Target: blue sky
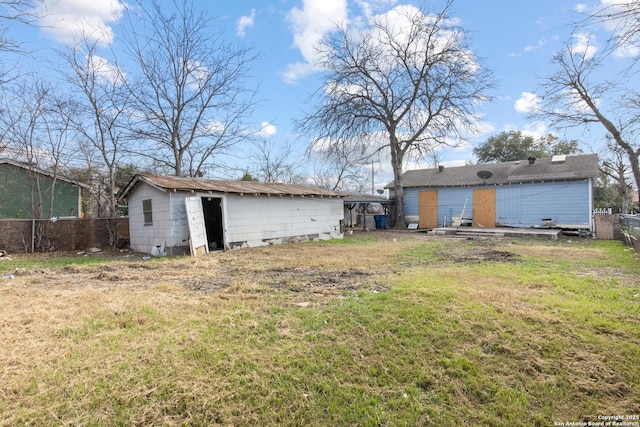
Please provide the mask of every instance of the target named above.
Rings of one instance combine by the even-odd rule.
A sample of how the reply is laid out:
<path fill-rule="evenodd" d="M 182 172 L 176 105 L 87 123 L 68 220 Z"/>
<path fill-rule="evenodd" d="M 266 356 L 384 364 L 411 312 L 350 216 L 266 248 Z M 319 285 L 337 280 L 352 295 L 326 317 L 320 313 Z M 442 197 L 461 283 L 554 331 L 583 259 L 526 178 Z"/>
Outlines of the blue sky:
<path fill-rule="evenodd" d="M 319 86 L 319 72 L 312 64 L 314 53 L 313 46 L 317 39 L 332 29 L 335 22 L 344 20 L 365 22 L 373 14 L 382 14 L 402 4 L 419 2 L 397 0 L 203 0 L 194 2 L 197 7 L 206 10 L 229 41 L 236 41 L 255 50 L 260 56 L 251 68 L 262 102 L 253 115 L 251 126 L 263 127 L 266 137 L 278 144 L 291 144 L 303 151 L 310 136 L 296 134 L 294 120 L 303 117 L 309 97 Z M 438 155 L 444 165 L 457 165 L 473 160 L 472 146 L 504 130 L 519 130 L 539 136 L 552 132 L 545 123 L 534 123 L 526 119 L 526 113 L 536 102 L 535 92 L 541 78 L 551 72 L 550 61 L 553 54 L 569 41 L 575 22 L 583 18 L 581 14 L 602 6 L 607 0 L 584 1 L 562 0 L 494 0 L 481 2 L 476 0 L 456 0 L 453 6 L 453 13 L 471 37 L 471 47 L 494 73 L 496 86 L 492 93 L 494 100 L 482 107 L 482 132 L 455 148 L 444 149 Z M 99 28 L 117 48 L 118 29 L 112 14 L 122 12 L 125 3 L 119 0 L 45 0 L 51 17 L 38 28 L 13 28 L 11 35 L 36 49 L 36 57 L 41 65 L 51 48 L 60 47 L 73 38 L 80 24 L 90 24 L 92 28 Z M 589 146 L 602 136 L 596 133 L 578 132 L 570 135 L 556 134 L 562 138 L 579 139 Z M 377 181 L 389 181 L 389 166 L 379 165 Z M 605 41 L 608 35 L 606 29 L 593 27 L 597 41 Z M 432 3 L 437 8 L 443 6 L 441 1 Z M 571 43 L 581 43 L 578 38 Z"/>

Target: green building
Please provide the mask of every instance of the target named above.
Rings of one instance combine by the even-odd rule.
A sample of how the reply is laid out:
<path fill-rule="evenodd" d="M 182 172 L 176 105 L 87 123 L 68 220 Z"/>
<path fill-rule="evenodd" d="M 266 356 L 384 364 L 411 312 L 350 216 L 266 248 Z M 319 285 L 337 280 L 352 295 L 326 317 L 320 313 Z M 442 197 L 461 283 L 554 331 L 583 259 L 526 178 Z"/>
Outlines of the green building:
<path fill-rule="evenodd" d="M 0 218 L 21 218 L 78 217 L 82 216 L 81 202 L 82 188 L 88 189 L 88 185 L 56 176 L 46 171 L 35 168 L 23 163 L 6 159 L 0 159 Z M 53 209 L 50 214 L 51 201 L 53 200 Z M 55 179 L 55 185 L 51 185 Z"/>

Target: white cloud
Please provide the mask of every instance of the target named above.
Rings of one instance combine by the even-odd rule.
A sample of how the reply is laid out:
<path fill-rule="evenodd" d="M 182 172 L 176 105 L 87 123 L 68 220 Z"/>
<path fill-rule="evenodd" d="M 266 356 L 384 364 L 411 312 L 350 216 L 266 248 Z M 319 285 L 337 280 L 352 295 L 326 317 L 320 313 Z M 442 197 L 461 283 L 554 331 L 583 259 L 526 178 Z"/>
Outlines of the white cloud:
<path fill-rule="evenodd" d="M 536 44 L 527 46 L 524 48 L 524 52 L 528 52 L 536 50 L 541 48 L 545 46 L 546 44 L 546 40 L 542 39 L 540 39 Z"/>
<path fill-rule="evenodd" d="M 188 72 L 187 81 L 188 85 L 195 89 L 200 89 L 204 87 L 203 85 L 206 85 L 210 78 L 211 74 L 210 70 L 204 65 L 201 62 L 189 59 L 183 59 L 183 63 L 184 63 L 186 67 L 186 71 Z"/>
<path fill-rule="evenodd" d="M 263 122 L 262 121 L 260 130 L 258 132 L 259 135 L 265 137 L 269 137 L 274 135 L 278 132 L 276 126 L 268 122 Z"/>
<path fill-rule="evenodd" d="M 302 8 L 293 7 L 286 16 L 294 37 L 293 44 L 300 52 L 305 62 L 289 65 L 283 76 L 286 82 L 291 83 L 319 69 L 316 63 L 317 56 L 316 47 L 318 42 L 327 34 L 335 29 L 336 25 L 346 22 L 347 18 L 347 0 L 303 0 Z"/>
<path fill-rule="evenodd" d="M 517 131 L 521 132 L 524 136 L 530 136 L 534 138 L 534 139 L 538 139 L 550 133 L 547 126 L 544 122 L 538 121 L 532 123 L 526 124 L 523 128 L 512 124 L 505 125 L 503 129 L 505 132 Z"/>
<path fill-rule="evenodd" d="M 524 136 L 530 136 L 534 138 L 534 139 L 538 139 L 548 134 L 548 129 L 546 124 L 542 122 L 535 122 L 525 126 L 521 131 Z"/>
<path fill-rule="evenodd" d="M 210 134 L 216 134 L 223 133 L 227 129 L 227 125 L 223 122 L 219 120 L 215 119 L 210 119 L 209 122 L 203 125 L 202 126 L 201 130 Z"/>
<path fill-rule="evenodd" d="M 313 74 L 321 70 L 319 66 L 311 63 L 305 62 L 295 62 L 297 63 L 292 63 L 287 66 L 286 70 L 281 73 L 282 80 L 289 84 L 295 84 L 301 79 L 308 76 Z"/>
<path fill-rule="evenodd" d="M 593 113 L 591 108 L 580 95 L 577 91 L 571 90 L 565 93 L 566 98 L 569 99 L 567 106 L 574 112 L 589 113 Z M 596 107 L 600 106 L 601 100 L 598 98 L 592 98 L 591 101 L 595 103 Z"/>
<path fill-rule="evenodd" d="M 577 3 L 574 9 L 574 10 L 579 13 L 583 13 L 587 10 L 588 6 L 587 5 L 583 3 L 579 3 L 578 5 Z"/>
<path fill-rule="evenodd" d="M 408 16 L 415 16 L 420 10 L 412 5 L 400 5 L 393 7 L 400 0 L 354 0 L 360 11 L 360 15 L 348 16 L 348 0 L 304 0 L 301 8 L 293 7 L 286 16 L 294 37 L 293 44 L 300 52 L 304 60 L 288 65 L 287 69 L 281 74 L 284 81 L 288 83 L 293 83 L 302 78 L 319 71 L 317 45 L 320 40 L 335 29 L 337 25 L 342 25 L 348 22 L 351 27 L 363 30 L 373 21 L 383 22 L 391 29 L 398 44 L 403 44 L 398 38 L 407 37 L 407 28 L 410 28 Z M 384 38 L 383 34 L 369 33 L 368 38 Z"/>
<path fill-rule="evenodd" d="M 394 5 L 399 1 L 397 0 L 355 0 L 355 2 L 360 8 L 362 12 L 368 21 L 370 21 L 374 14 L 378 12 Z"/>
<path fill-rule="evenodd" d="M 572 54 L 576 54 L 582 56 L 586 59 L 590 59 L 594 57 L 598 49 L 595 45 L 595 36 L 585 33 L 578 33 L 573 35 L 573 45 L 571 46 L 571 50 Z"/>
<path fill-rule="evenodd" d="M 124 83 L 124 79 L 125 75 L 118 67 L 112 64 L 105 58 L 98 55 L 92 55 L 87 57 L 87 62 L 89 67 L 94 70 L 98 77 L 113 84 L 118 83 Z"/>
<path fill-rule="evenodd" d="M 55 39 L 64 43 L 71 43 L 80 38 L 87 38 L 93 40 L 97 40 L 106 45 L 110 44 L 115 36 L 109 24 L 114 23 L 127 6 L 127 5 L 119 0 L 96 0 L 92 1 L 82 0 L 44 0 L 37 8 L 34 13 L 40 17 L 38 22 L 43 31 Z"/>
<path fill-rule="evenodd" d="M 628 43 L 623 43 L 614 50 L 614 55 L 621 58 L 635 58 L 640 56 L 640 45 Z"/>
<path fill-rule="evenodd" d="M 244 37 L 246 33 L 246 29 L 254 27 L 254 22 L 256 14 L 255 9 L 252 9 L 250 15 L 246 16 L 241 16 L 238 20 L 236 34 L 240 37 Z"/>
<path fill-rule="evenodd" d="M 536 110 L 540 104 L 540 100 L 536 94 L 528 92 L 523 92 L 520 98 L 516 100 L 514 107 L 517 112 L 522 113 L 528 113 Z"/>

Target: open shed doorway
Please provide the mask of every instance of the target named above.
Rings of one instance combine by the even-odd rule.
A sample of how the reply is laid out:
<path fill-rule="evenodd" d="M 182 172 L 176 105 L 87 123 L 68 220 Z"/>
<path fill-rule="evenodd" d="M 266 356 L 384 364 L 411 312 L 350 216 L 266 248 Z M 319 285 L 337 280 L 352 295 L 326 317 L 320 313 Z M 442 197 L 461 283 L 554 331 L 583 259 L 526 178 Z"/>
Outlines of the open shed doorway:
<path fill-rule="evenodd" d="M 209 251 L 224 250 L 224 236 L 223 227 L 222 204 L 222 198 L 208 197 L 201 197 L 202 204 Z"/>

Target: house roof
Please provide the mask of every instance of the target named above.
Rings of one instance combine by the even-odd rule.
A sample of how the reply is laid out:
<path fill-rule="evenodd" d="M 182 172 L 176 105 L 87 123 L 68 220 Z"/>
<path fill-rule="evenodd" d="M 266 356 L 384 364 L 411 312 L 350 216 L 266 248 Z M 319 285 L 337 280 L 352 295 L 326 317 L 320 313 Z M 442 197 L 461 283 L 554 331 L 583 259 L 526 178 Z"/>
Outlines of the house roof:
<path fill-rule="evenodd" d="M 25 163 L 5 158 L 0 158 L 0 164 L 6 164 L 10 165 L 27 170 L 30 170 L 39 174 L 51 177 L 55 177 L 56 180 L 67 182 L 71 184 L 76 185 L 80 187 L 87 189 L 91 187 L 87 184 L 75 180 L 69 179 L 59 175 L 55 175 L 50 172 L 28 164 L 29 163 Z"/>
<path fill-rule="evenodd" d="M 527 160 L 441 168 L 414 170 L 408 171 L 403 174 L 403 183 L 405 188 L 416 187 L 448 187 L 521 183 L 528 182 L 557 181 L 577 180 L 590 178 L 595 179 L 599 174 L 597 153 L 588 155 L 566 156 L 555 156 L 551 158 L 536 159 L 532 164 Z M 484 172 L 490 173 L 489 177 L 485 179 L 481 178 Z M 393 181 L 385 187 L 393 189 Z"/>
<path fill-rule="evenodd" d="M 345 202 L 354 203 L 387 203 L 388 199 L 383 196 L 364 193 L 340 192 L 343 196 Z"/>
<path fill-rule="evenodd" d="M 288 196 L 307 196 L 330 197 L 343 198 L 344 194 L 319 187 L 293 184 L 269 183 L 250 181 L 230 181 L 183 177 L 174 177 L 151 175 L 144 174 L 135 176 L 124 189 L 120 198 L 125 198 L 139 183 L 143 182 L 162 190 L 198 192 L 208 192 L 242 194 Z"/>

